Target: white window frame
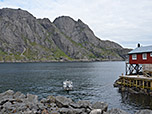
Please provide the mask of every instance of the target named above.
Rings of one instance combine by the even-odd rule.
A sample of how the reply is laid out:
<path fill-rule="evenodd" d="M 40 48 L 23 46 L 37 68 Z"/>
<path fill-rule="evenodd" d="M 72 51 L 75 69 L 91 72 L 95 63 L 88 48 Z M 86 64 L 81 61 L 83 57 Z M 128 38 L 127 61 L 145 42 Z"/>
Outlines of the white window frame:
<path fill-rule="evenodd" d="M 137 54 L 132 54 L 132 60 L 137 60 Z"/>
<path fill-rule="evenodd" d="M 145 60 L 147 60 L 147 53 L 143 53 L 142 55 L 142 59 Z"/>
<path fill-rule="evenodd" d="M 152 51 L 150 54 L 150 57 L 152 57 Z"/>

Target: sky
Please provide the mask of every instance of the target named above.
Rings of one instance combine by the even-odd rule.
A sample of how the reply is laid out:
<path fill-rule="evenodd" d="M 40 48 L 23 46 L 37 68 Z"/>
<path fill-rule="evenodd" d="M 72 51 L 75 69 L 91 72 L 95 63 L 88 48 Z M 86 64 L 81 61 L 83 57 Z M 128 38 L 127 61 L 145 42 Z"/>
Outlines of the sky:
<path fill-rule="evenodd" d="M 37 18 L 49 18 L 52 23 L 54 19 L 60 16 L 69 16 L 76 20 L 80 19 L 90 27 L 93 31 L 96 36 L 102 40 L 110 40 L 118 43 L 122 46 L 128 48 L 134 48 L 138 45 L 136 44 L 139 43 L 143 46 L 152 45 L 152 0 L 0 0 L 0 8 L 20 8 L 24 10 L 26 10 L 32 14 Z"/>

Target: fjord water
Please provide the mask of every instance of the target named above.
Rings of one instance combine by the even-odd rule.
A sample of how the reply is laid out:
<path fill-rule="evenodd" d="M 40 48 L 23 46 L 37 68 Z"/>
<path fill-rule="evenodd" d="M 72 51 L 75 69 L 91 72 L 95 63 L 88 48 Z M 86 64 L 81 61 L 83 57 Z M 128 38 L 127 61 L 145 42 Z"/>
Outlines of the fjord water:
<path fill-rule="evenodd" d="M 150 99 L 146 96 L 132 95 L 125 93 L 120 93 L 117 88 L 114 88 L 113 85 L 114 81 L 123 73 L 125 73 L 125 62 L 68 62 L 64 63 L 65 62 L 61 63 L 1 63 L 0 66 L 0 92 L 3 92 L 9 89 L 11 89 L 15 91 L 21 91 L 21 92 L 26 94 L 28 93 L 38 95 L 40 99 L 49 95 L 53 95 L 55 96 L 60 95 L 64 96 L 69 97 L 76 101 L 81 100 L 88 100 L 92 102 L 101 101 L 106 102 L 109 104 L 109 108 L 119 108 L 131 113 L 137 110 L 145 108 L 151 108 L 151 103 Z M 68 93 L 64 91 L 63 90 L 62 86 L 62 82 L 67 79 L 72 80 L 74 84 L 74 90 Z"/>

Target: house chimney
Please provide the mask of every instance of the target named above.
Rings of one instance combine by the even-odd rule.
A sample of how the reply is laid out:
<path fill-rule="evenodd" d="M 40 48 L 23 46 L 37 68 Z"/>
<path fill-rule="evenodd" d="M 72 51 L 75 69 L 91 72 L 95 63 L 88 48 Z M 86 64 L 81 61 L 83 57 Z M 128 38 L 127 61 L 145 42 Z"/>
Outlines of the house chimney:
<path fill-rule="evenodd" d="M 138 43 L 137 45 L 138 49 L 140 47 L 140 43 Z"/>

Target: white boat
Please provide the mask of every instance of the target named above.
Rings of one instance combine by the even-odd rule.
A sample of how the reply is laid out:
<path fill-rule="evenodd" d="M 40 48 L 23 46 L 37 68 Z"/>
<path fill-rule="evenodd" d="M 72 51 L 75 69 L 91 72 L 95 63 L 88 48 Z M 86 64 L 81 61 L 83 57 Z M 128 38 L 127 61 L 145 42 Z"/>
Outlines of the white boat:
<path fill-rule="evenodd" d="M 63 82 L 63 89 L 67 91 L 69 91 L 73 89 L 73 82 L 68 80 L 67 80 Z"/>

